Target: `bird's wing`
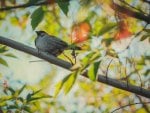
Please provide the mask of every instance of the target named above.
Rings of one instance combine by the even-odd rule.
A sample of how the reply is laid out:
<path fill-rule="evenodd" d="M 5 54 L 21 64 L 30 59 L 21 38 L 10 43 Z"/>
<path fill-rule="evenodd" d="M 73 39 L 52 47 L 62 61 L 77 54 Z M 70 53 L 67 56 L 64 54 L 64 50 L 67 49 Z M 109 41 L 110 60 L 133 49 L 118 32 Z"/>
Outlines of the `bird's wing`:
<path fill-rule="evenodd" d="M 48 40 L 52 42 L 51 43 L 59 47 L 63 47 L 64 48 L 68 47 L 68 44 L 62 40 L 54 36 L 49 35 L 46 37 L 50 39 Z"/>

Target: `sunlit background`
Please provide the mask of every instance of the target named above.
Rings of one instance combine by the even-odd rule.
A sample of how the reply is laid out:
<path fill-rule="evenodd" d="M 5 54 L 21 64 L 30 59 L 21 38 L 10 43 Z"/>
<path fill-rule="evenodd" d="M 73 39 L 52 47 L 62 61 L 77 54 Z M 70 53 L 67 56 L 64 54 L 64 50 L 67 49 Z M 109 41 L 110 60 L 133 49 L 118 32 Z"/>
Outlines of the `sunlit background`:
<path fill-rule="evenodd" d="M 89 16 L 92 11 L 97 15 L 91 19 L 90 23 L 92 27 L 93 33 L 96 32 L 95 26 L 103 27 L 103 23 L 99 22 L 105 17 L 113 21 L 114 23 L 115 19 L 112 14 L 108 14 L 112 11 L 108 8 L 104 9 L 98 5 L 85 6 L 80 4 L 78 0 L 74 0 L 70 2 L 69 11 L 67 16 L 62 12 L 58 6 L 53 7 L 52 5 L 44 9 L 47 10 L 45 17 L 35 30 L 32 29 L 31 22 L 31 16 L 25 16 L 30 15 L 39 7 L 31 7 L 21 10 L 15 10 L 10 13 L 0 23 L 0 35 L 22 43 L 35 48 L 34 40 L 37 36 L 35 32 L 37 30 L 43 30 L 62 39 L 67 42 L 71 43 L 70 35 L 72 31 L 72 26 L 76 24 L 86 20 Z M 77 80 L 70 92 L 66 96 L 62 91 L 57 98 L 53 100 L 53 107 L 50 107 L 49 111 L 52 113 L 102 113 L 106 113 L 115 108 L 128 103 L 129 101 L 134 102 L 139 102 L 138 98 L 134 95 L 128 92 L 122 91 L 105 85 L 101 83 L 94 82 L 88 79 L 78 76 Z M 53 95 L 55 90 L 55 84 L 61 80 L 70 73 L 70 72 L 62 68 L 49 63 L 45 61 L 39 61 L 37 60 L 41 60 L 31 55 L 9 48 L 9 52 L 15 55 L 18 58 L 13 58 L 0 56 L 7 61 L 8 67 L 0 64 L 0 75 L 2 75 L 0 79 L 0 84 L 2 85 L 4 81 L 7 81 L 9 86 L 20 88 L 24 84 L 32 85 L 36 87 L 35 89 L 45 88 L 49 95 Z M 120 40 L 115 41 L 111 43 L 111 48 L 113 48 L 116 52 L 120 52 L 118 55 L 123 65 L 126 66 L 126 57 L 132 58 L 150 55 L 149 51 L 150 47 L 148 41 L 139 42 L 140 35 L 136 38 L 132 40 L 134 36 L 133 34 L 127 38 Z M 91 50 L 98 48 L 106 50 L 101 40 L 105 37 L 111 37 L 113 30 L 110 34 L 100 35 L 91 36 L 90 45 Z M 109 77 L 118 78 L 121 76 L 117 73 L 119 66 L 116 59 L 112 61 L 112 68 L 109 72 Z M 135 113 L 146 113 L 141 106 L 143 105 L 138 105 L 126 109 L 122 112 L 126 113 L 129 111 L 133 111 L 136 109 L 140 109 Z M 104 56 L 106 51 L 102 51 L 102 58 L 106 60 L 101 65 L 102 70 L 101 73 L 105 70 L 111 59 Z M 142 29 L 145 24 L 143 21 L 136 26 L 137 28 L 132 29 L 133 33 L 134 34 Z M 86 50 L 82 50 L 84 51 L 79 52 L 77 59 L 81 59 L 86 54 Z M 150 80 L 150 76 L 141 76 L 143 81 Z M 137 76 L 131 76 L 131 82 L 135 83 Z M 120 51 L 124 50 L 128 46 L 131 41 L 130 48 L 131 49 L 127 49 L 123 52 Z M 149 87 L 149 82 L 146 82 L 144 87 L 147 88 Z M 149 69 L 147 65 L 142 69 L 144 70 Z M 22 1 L 16 0 L 17 4 L 22 3 Z M 62 54 L 60 58 L 67 60 Z M 102 10 L 108 10 L 109 13 L 107 14 Z M 67 50 L 66 54 L 70 54 L 72 52 Z M 43 86 L 39 87 L 39 83 L 43 84 Z M 139 86 L 141 82 L 137 82 Z M 38 62 L 32 62 L 30 61 L 36 61 Z M 127 70 L 128 73 L 131 70 Z M 47 88 L 46 85 L 50 85 Z M 43 83 L 45 79 L 45 84 Z M 132 3 L 136 3 L 136 1 Z M 2 15 L 3 11 L 0 15 Z M 53 16 L 56 15 L 56 17 Z"/>

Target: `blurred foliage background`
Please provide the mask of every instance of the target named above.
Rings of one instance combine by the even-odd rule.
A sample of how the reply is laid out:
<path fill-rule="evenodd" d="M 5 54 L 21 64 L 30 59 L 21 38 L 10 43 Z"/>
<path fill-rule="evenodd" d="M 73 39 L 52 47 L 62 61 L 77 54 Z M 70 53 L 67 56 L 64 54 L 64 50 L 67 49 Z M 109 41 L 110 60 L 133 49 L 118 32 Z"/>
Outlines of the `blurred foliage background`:
<path fill-rule="evenodd" d="M 149 50 L 150 48 L 149 44 L 150 40 L 150 29 L 149 22 L 135 17 L 133 19 L 133 13 L 129 14 L 129 12 L 123 13 L 114 5 L 117 4 L 123 8 L 125 7 L 130 10 L 138 13 L 146 17 L 150 17 L 150 4 L 148 0 L 0 0 L 0 35 L 12 39 L 35 48 L 34 41 L 36 37 L 35 30 L 42 30 L 63 40 L 70 44 L 74 44 L 81 47 L 82 51 L 76 51 L 77 55 L 76 60 L 79 67 L 76 71 L 70 72 L 46 62 L 31 62 L 39 59 L 27 54 L 18 51 L 3 45 L 0 45 L 0 112 L 9 113 L 27 113 L 25 112 L 34 113 L 84 113 L 109 113 L 118 108 L 125 105 L 135 103 L 140 103 L 120 109 L 114 112 L 119 112 L 128 113 L 132 112 L 139 113 L 150 113 L 150 104 L 143 104 L 149 100 L 146 98 L 96 82 L 97 74 L 103 75 L 135 85 L 150 90 L 150 77 L 149 73 L 150 71 L 149 64 L 150 54 Z M 90 79 L 85 78 L 77 75 L 86 70 L 88 70 L 88 75 Z M 65 51 L 64 53 L 74 62 L 75 59 L 71 56 L 72 51 Z M 70 62 L 63 54 L 58 57 L 69 62 Z"/>

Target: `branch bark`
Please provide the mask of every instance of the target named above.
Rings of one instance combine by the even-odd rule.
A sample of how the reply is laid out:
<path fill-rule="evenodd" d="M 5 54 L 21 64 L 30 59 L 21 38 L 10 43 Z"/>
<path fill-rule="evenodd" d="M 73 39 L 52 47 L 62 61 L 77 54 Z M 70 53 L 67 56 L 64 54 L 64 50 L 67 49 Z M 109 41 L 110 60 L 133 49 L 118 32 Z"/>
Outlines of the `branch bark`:
<path fill-rule="evenodd" d="M 45 60 L 51 63 L 66 69 L 72 71 L 69 69 L 73 66 L 70 63 L 60 59 L 51 55 L 45 54 L 47 53 L 41 52 L 39 54 L 38 50 L 25 45 L 20 43 L 4 37 L 0 36 L 0 44 L 2 44 L 21 51 L 32 55 Z M 97 81 L 111 86 L 114 87 L 127 91 L 128 91 L 147 98 L 150 98 L 150 91 L 140 87 L 132 85 L 131 84 L 114 79 L 107 77 L 106 77 L 102 75 L 98 75 L 98 77 Z M 87 73 L 86 71 L 85 73 L 81 75 L 88 78 Z"/>

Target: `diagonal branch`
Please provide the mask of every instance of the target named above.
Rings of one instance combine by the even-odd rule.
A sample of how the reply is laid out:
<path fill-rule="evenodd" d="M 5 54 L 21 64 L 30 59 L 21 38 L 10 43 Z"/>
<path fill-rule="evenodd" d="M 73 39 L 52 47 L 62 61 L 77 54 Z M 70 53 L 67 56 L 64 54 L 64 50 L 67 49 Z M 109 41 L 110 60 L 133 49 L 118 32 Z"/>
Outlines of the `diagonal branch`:
<path fill-rule="evenodd" d="M 111 6 L 112 10 L 113 8 L 114 10 L 124 14 L 130 17 L 131 17 L 142 20 L 148 23 L 149 25 L 150 21 L 150 15 L 147 16 L 139 12 L 134 11 L 124 6 L 122 6 L 116 3 L 113 3 Z"/>
<path fill-rule="evenodd" d="M 66 69 L 71 71 L 71 69 L 69 69 L 73 66 L 70 63 L 60 59 L 51 55 L 45 54 L 47 53 L 41 52 L 39 54 L 38 50 L 25 45 L 20 43 L 4 37 L 0 36 L 0 44 L 6 45 L 17 50 L 19 50 L 32 55 L 45 60 L 51 63 Z M 138 95 L 143 96 L 147 98 L 150 98 L 150 90 L 147 90 L 137 86 L 131 85 L 131 84 L 114 79 L 108 77 L 102 76 L 104 75 L 99 75 L 97 81 L 111 86 L 114 87 L 127 91 L 132 92 L 130 93 L 134 93 Z M 86 71 L 85 73 L 81 75 L 88 78 L 87 73 Z"/>

